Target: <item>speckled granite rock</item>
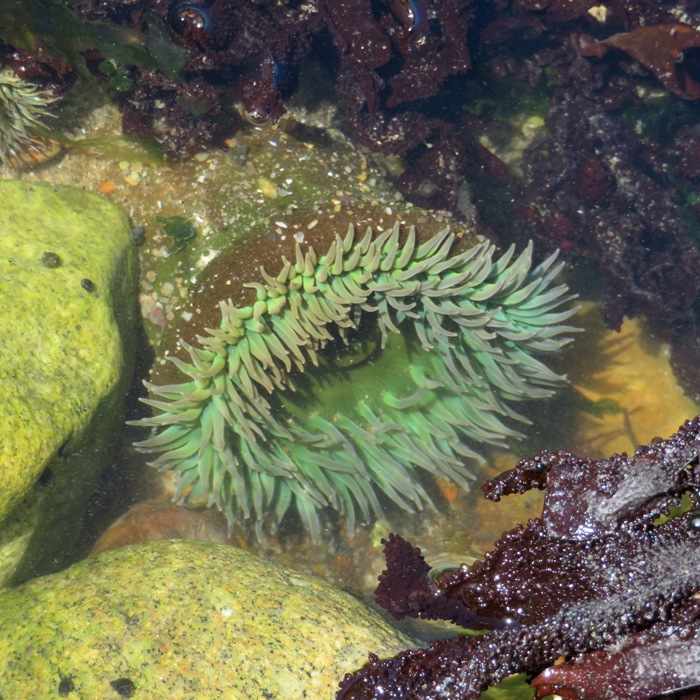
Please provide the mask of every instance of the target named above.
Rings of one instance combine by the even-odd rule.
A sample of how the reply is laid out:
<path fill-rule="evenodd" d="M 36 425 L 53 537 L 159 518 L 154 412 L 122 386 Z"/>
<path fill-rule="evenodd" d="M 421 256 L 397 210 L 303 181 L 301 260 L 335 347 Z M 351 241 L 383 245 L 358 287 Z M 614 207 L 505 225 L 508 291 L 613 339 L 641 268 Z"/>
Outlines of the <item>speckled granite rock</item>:
<path fill-rule="evenodd" d="M 244 551 L 225 545 L 179 540 L 149 542 L 111 551 L 85 560 L 68 569 L 0 593 L 0 687 L 3 697 L 51 698 L 64 694 L 70 698 L 103 699 L 125 697 L 124 688 L 136 697 L 173 700 L 177 698 L 256 700 L 263 698 L 330 700 L 342 676 L 366 660 L 367 651 L 389 656 L 415 643 L 396 631 L 355 598 L 314 577 L 279 567 Z"/>
<path fill-rule="evenodd" d="M 100 197 L 72 188 L 7 181 L 0 182 L 0 296 L 3 312 L 0 316 L 0 468 L 0 583 L 21 579 L 59 567 L 83 516 L 81 506 L 92 491 L 98 474 L 119 430 L 125 386 L 133 365 L 136 267 L 128 222 L 121 210 Z"/>

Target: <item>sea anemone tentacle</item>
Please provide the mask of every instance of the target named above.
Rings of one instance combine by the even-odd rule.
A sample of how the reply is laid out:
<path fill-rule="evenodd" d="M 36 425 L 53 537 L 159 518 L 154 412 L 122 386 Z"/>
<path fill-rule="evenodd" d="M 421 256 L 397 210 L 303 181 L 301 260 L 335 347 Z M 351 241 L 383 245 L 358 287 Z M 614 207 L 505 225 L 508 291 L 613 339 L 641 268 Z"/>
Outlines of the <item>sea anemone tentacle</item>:
<path fill-rule="evenodd" d="M 59 154 L 61 147 L 57 141 L 47 135 L 47 120 L 54 117 L 52 109 L 58 98 L 31 82 L 19 78 L 10 67 L 0 67 L 0 165 L 20 170 L 32 168 L 45 162 Z"/>
<path fill-rule="evenodd" d="M 479 445 L 500 445 L 519 434 L 510 423 L 526 421 L 510 405 L 525 399 L 549 397 L 565 378 L 548 368 L 539 357 L 554 354 L 570 340 L 571 327 L 563 324 L 574 312 L 566 286 L 555 282 L 561 268 L 553 255 L 533 269 L 531 244 L 515 258 L 513 247 L 494 261 L 495 247 L 486 241 L 455 253 L 455 236 L 448 229 L 419 244 L 413 227 L 403 236 L 397 226 L 376 236 L 369 230 L 357 237 L 352 226 L 344 237 L 337 236 L 324 255 L 297 246 L 293 262 L 285 259 L 277 276 L 261 269 L 260 280 L 246 285 L 256 293 L 252 306 L 238 307 L 230 300 L 220 302 L 221 327 L 204 331 L 198 347 L 185 345 L 191 361 L 173 360 L 188 380 L 180 384 L 148 387 L 156 414 L 135 423 L 155 429 L 151 437 L 136 444 L 140 450 L 157 455 L 152 466 L 181 474 L 175 499 L 217 506 L 232 523 L 238 516 L 254 519 L 259 536 L 265 523 L 274 531 L 292 505 L 314 540 L 321 537 L 320 509 L 336 509 L 352 531 L 359 514 L 364 521 L 382 514 L 382 499 L 410 512 L 434 507 L 419 473 L 426 472 L 447 478 L 466 490 L 472 477 L 470 466 L 481 461 Z"/>

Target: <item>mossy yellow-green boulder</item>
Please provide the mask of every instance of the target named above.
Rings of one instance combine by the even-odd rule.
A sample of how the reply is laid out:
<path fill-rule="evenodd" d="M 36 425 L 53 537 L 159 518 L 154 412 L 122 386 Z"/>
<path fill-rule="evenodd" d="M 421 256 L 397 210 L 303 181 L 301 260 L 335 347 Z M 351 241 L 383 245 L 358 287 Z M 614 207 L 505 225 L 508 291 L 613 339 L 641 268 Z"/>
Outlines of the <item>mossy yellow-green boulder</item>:
<path fill-rule="evenodd" d="M 397 631 L 352 596 L 315 577 L 287 569 L 228 545 L 165 539 L 112 550 L 80 562 L 63 571 L 0 592 L 0 691 L 4 697 L 51 698 L 63 693 L 72 699 L 106 699 L 124 697 L 124 691 L 153 700 L 228 698 L 256 700 L 263 698 L 331 700 L 343 675 L 361 665 L 370 651 L 386 657 L 416 643 Z"/>
<path fill-rule="evenodd" d="M 97 477 L 121 424 L 123 399 L 133 364 L 136 284 L 136 259 L 126 218 L 120 209 L 101 197 L 73 188 L 3 180 L 0 184 L 0 329 L 0 514 L 0 585 L 58 567 L 82 518 L 82 505 L 94 488 Z"/>

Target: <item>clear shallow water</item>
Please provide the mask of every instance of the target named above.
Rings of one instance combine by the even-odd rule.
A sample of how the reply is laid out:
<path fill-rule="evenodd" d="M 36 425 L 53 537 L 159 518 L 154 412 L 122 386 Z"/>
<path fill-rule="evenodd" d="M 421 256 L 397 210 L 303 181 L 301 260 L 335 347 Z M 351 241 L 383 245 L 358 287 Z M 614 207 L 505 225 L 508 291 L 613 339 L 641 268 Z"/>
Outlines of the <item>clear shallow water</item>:
<path fill-rule="evenodd" d="M 596 297 L 600 286 L 591 267 L 571 266 L 565 276 L 573 291 L 579 292 L 581 309 L 573 323 L 584 330 L 555 363 L 556 370 L 568 373 L 572 385 L 552 401 L 534 404 L 526 409 L 534 425 L 524 428 L 525 440 L 502 450 L 493 450 L 486 477 L 543 448 L 565 448 L 594 458 L 631 449 L 657 435 L 669 435 L 697 409 L 677 385 L 670 367 L 668 344 L 653 335 L 642 321 L 626 321 L 621 333 L 609 332 L 601 322 Z M 162 283 L 153 272 L 153 263 L 162 252 L 166 241 L 154 218 L 164 212 L 199 222 L 200 236 L 221 223 L 221 210 L 215 212 L 210 192 L 217 189 L 217 163 L 228 155 L 203 151 L 200 159 L 158 166 L 112 160 L 87 149 L 72 149 L 58 162 L 48 164 L 40 171 L 20 173 L 21 178 L 57 182 L 99 191 L 114 188 L 107 196 L 125 209 L 137 225 L 146 224 L 147 242 L 139 249 L 142 262 L 141 303 L 146 329 L 157 329 L 162 317 L 176 314 L 179 289 L 168 278 Z M 456 496 L 445 486 L 444 513 L 435 520 L 407 517 L 403 526 L 401 516 L 393 513 L 395 528 L 419 540 L 428 553 L 477 553 L 486 549 L 502 530 L 537 511 L 537 503 L 495 506 L 481 502 L 476 487 L 473 494 Z M 368 591 L 381 567 L 381 558 L 375 547 L 388 526 L 361 528 L 352 544 L 319 555 L 294 536 L 296 552 L 276 555 L 337 580 Z M 128 445 L 137 435 L 132 429 L 124 437 L 125 448 L 118 465 L 110 467 L 103 490 L 95 499 L 93 535 L 128 504 L 163 493 L 163 488 Z M 112 107 L 94 112 L 84 132 L 88 135 L 118 131 L 118 116 Z M 272 554 L 287 547 L 278 541 L 271 548 Z M 219 527 L 213 527 L 217 538 L 226 538 Z M 264 136 L 275 137 L 275 128 L 263 131 Z M 141 375 L 148 361 L 141 352 Z"/>
<path fill-rule="evenodd" d="M 534 404 L 526 409 L 533 422 L 520 443 L 489 451 L 488 470 L 478 477 L 484 479 L 543 448 L 564 448 L 593 458 L 634 449 L 637 444 L 649 442 L 654 436 L 668 436 L 699 408 L 681 392 L 670 367 L 668 338 L 656 336 L 643 321 L 625 321 L 620 333 L 609 332 L 599 320 L 601 278 L 591 266 L 572 265 L 565 275 L 572 289 L 581 295 L 581 313 L 573 322 L 584 330 L 556 364 L 559 370 L 568 374 L 572 385 L 551 402 Z M 195 159 L 156 166 L 110 157 L 85 149 L 73 148 L 59 161 L 34 172 L 20 173 L 22 178 L 59 182 L 101 192 L 125 209 L 135 224 L 145 226 L 146 242 L 139 248 L 142 261 L 141 307 L 150 338 L 175 317 L 182 298 L 177 272 L 164 279 L 156 270 L 158 260 L 169 244 L 155 218 L 160 215 L 181 216 L 196 222 L 200 236 L 221 227 L 233 216 L 217 203 L 213 194 L 222 188 L 220 161 L 239 158 L 241 168 L 248 168 L 263 198 L 280 183 L 258 180 L 255 154 L 241 156 L 235 135 L 227 154 L 204 149 Z M 329 538 L 328 548 L 312 546 L 301 531 L 292 530 L 262 547 L 265 554 L 369 595 L 383 566 L 379 540 L 394 529 L 421 546 L 428 557 L 444 564 L 484 553 L 503 530 L 538 513 L 539 501 L 535 495 L 490 505 L 479 498 L 478 479 L 471 494 L 456 493 L 448 483 L 432 484 L 442 512 L 420 518 L 393 513 L 391 525 L 371 522 L 347 538 Z M 132 504 L 165 497 L 172 484 L 158 480 L 129 446 L 137 432 L 124 432 L 123 451 L 107 470 L 102 488 L 92 502 L 82 546 L 86 551 L 99 533 Z M 230 538 L 224 521 L 211 512 L 198 521 L 159 506 L 146 514 L 141 513 L 112 541 L 112 545 L 135 538 L 175 534 L 259 547 L 247 532 L 236 530 Z M 523 136 L 523 124 L 532 118 L 525 113 L 510 125 L 495 117 L 484 138 L 505 160 L 517 152 L 516 141 Z M 119 130 L 115 109 L 101 108 L 87 120 L 83 135 L 113 134 Z M 490 223 L 498 230 L 499 195 L 507 198 L 510 193 L 496 188 L 489 196 Z M 487 198 L 474 179 L 475 199 L 483 203 Z M 263 132 L 266 140 L 275 140 L 279 131 L 269 127 Z M 144 351 L 139 372 L 142 376 L 149 361 Z M 349 193 L 343 189 L 337 200 L 344 202 Z M 400 200 L 392 201 L 386 206 L 401 207 Z"/>

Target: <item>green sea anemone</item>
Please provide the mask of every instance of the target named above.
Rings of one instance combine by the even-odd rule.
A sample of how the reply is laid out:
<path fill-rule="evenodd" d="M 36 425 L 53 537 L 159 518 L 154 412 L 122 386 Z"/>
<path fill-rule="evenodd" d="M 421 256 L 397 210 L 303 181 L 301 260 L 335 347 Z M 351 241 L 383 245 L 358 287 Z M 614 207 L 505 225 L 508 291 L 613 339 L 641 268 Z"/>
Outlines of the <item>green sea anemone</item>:
<path fill-rule="evenodd" d="M 0 73 L 0 165 L 23 169 L 45 162 L 60 151 L 60 146 L 57 141 L 45 135 L 47 129 L 46 120 L 54 116 L 51 112 L 51 107 L 58 99 L 33 83 L 21 79 L 9 68 L 1 68 Z"/>
<path fill-rule="evenodd" d="M 154 399 L 143 399 L 159 413 L 135 423 L 157 429 L 151 437 L 136 444 L 141 451 L 160 454 L 151 465 L 181 474 L 175 499 L 217 506 L 232 523 L 237 514 L 254 519 L 259 537 L 267 520 L 273 532 L 293 503 L 314 541 L 321 533 L 320 510 L 331 506 L 354 528 L 358 509 L 365 521 L 382 513 L 382 499 L 411 512 L 433 505 L 421 479 L 421 471 L 446 478 L 466 489 L 472 476 L 468 466 L 483 461 L 477 451 L 484 443 L 502 446 L 506 438 L 519 435 L 508 423 L 525 419 L 512 409 L 513 402 L 549 396 L 565 380 L 536 358 L 557 352 L 569 340 L 564 322 L 573 312 L 565 285 L 552 286 L 561 265 L 554 265 L 555 255 L 532 270 L 530 246 L 513 260 L 513 247 L 494 262 L 494 246 L 485 241 L 467 250 L 455 251 L 455 235 L 447 229 L 420 245 L 413 228 L 402 238 L 398 226 L 375 237 L 369 229 L 359 240 L 351 226 L 345 238 L 338 236 L 323 256 L 297 246 L 295 262 L 286 261 L 276 278 L 261 270 L 261 282 L 250 283 L 258 299 L 250 306 L 238 307 L 230 300 L 220 302 L 221 326 L 197 338 L 202 347 L 186 346 L 192 361 L 172 360 L 190 381 L 168 386 L 147 385 Z"/>

